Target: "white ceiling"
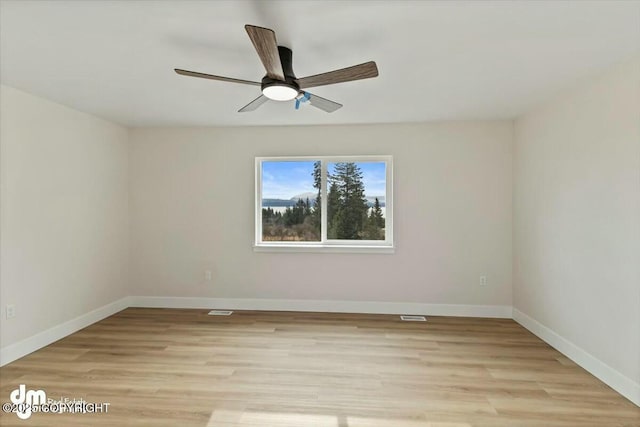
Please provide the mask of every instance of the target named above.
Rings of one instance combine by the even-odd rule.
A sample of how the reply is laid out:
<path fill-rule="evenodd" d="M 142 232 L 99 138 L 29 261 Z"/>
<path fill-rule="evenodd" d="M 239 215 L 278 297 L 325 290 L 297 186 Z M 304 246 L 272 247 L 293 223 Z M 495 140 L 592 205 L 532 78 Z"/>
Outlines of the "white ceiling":
<path fill-rule="evenodd" d="M 127 126 L 179 126 L 365 123 L 379 123 L 466 119 L 513 118 L 537 103 L 623 59 L 640 53 L 640 1 L 333 1 L 4 1 L 0 2 L 0 76 L 3 83 Z M 295 111 L 292 103 L 269 102 L 253 113 L 235 112 L 260 94 L 257 87 L 185 77 L 174 74 L 173 67 L 243 79 L 260 81 L 265 72 L 243 27 L 246 23 L 274 29 L 280 44 L 293 48 L 295 75 L 302 77 L 373 60 L 378 63 L 379 78 L 311 89 L 312 93 L 344 104 L 343 108 L 331 114 L 309 107 Z"/>

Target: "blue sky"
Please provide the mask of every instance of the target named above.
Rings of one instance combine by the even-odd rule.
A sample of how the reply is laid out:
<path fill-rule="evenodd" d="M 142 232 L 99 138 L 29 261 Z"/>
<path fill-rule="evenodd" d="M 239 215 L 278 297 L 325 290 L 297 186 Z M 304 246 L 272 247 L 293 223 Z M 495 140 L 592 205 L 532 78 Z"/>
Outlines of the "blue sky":
<path fill-rule="evenodd" d="M 313 188 L 313 179 L 312 174 L 314 161 L 264 161 L 262 165 L 263 177 L 262 175 L 263 198 L 289 199 L 300 194 L 310 192 L 314 193 L 318 190 Z M 385 196 L 385 162 L 356 162 L 363 174 L 363 181 L 365 185 L 365 196 Z M 333 170 L 331 162 L 328 166 L 329 174 Z"/>

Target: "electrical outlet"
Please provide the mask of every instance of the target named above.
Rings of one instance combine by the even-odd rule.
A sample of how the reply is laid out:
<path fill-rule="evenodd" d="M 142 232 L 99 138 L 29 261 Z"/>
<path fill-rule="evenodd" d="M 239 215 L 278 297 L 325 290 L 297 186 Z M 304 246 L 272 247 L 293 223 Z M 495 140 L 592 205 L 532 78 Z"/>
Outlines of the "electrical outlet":
<path fill-rule="evenodd" d="M 15 317 L 15 306 L 11 304 L 6 306 L 6 311 L 5 309 L 7 319 Z"/>
<path fill-rule="evenodd" d="M 487 276 L 483 275 L 481 276 L 480 277 L 479 282 L 480 286 L 486 286 L 487 284 Z"/>
<path fill-rule="evenodd" d="M 206 271 L 205 272 L 205 280 L 210 281 L 212 280 L 212 271 L 208 270 Z"/>

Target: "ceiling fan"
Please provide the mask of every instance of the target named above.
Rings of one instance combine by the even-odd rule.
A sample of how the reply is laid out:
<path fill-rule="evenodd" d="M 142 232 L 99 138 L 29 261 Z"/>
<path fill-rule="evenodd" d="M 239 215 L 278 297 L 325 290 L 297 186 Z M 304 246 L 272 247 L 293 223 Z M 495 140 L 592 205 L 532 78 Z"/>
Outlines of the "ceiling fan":
<path fill-rule="evenodd" d="M 277 45 L 275 32 L 270 29 L 249 25 L 244 26 L 267 72 L 260 82 L 224 77 L 180 69 L 175 69 L 176 73 L 187 76 L 252 85 L 261 87 L 262 94 L 238 111 L 247 112 L 255 110 L 269 100 L 280 101 L 287 101 L 296 100 L 296 109 L 304 102 L 329 113 L 341 108 L 340 104 L 307 92 L 303 89 L 320 86 L 370 78 L 377 77 L 378 73 L 376 63 L 372 61 L 349 67 L 324 73 L 301 78 L 295 76 L 292 66 L 292 52 L 289 48 Z"/>

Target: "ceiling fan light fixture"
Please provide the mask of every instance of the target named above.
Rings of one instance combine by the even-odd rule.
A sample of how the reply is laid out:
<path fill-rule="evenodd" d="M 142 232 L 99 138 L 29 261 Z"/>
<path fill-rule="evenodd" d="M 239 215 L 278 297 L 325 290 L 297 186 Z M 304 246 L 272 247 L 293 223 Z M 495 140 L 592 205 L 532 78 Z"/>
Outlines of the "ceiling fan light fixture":
<path fill-rule="evenodd" d="M 299 93 L 297 89 L 288 85 L 280 84 L 273 84 L 275 85 L 264 86 L 262 90 L 263 95 L 272 100 L 279 101 L 287 101 L 295 99 Z"/>
<path fill-rule="evenodd" d="M 376 63 L 372 61 L 340 69 L 301 78 L 297 78 L 294 73 L 292 63 L 293 53 L 290 48 L 278 45 L 274 31 L 270 29 L 251 25 L 245 25 L 245 29 L 266 72 L 261 82 L 252 81 L 209 74 L 175 68 L 177 74 L 194 77 L 256 86 L 260 86 L 262 94 L 248 104 L 238 110 L 238 112 L 246 112 L 253 111 L 270 100 L 281 101 L 289 101 L 296 100 L 295 105 L 297 109 L 306 103 L 330 114 L 343 106 L 338 103 L 307 92 L 308 88 L 378 77 L 378 71 Z"/>

